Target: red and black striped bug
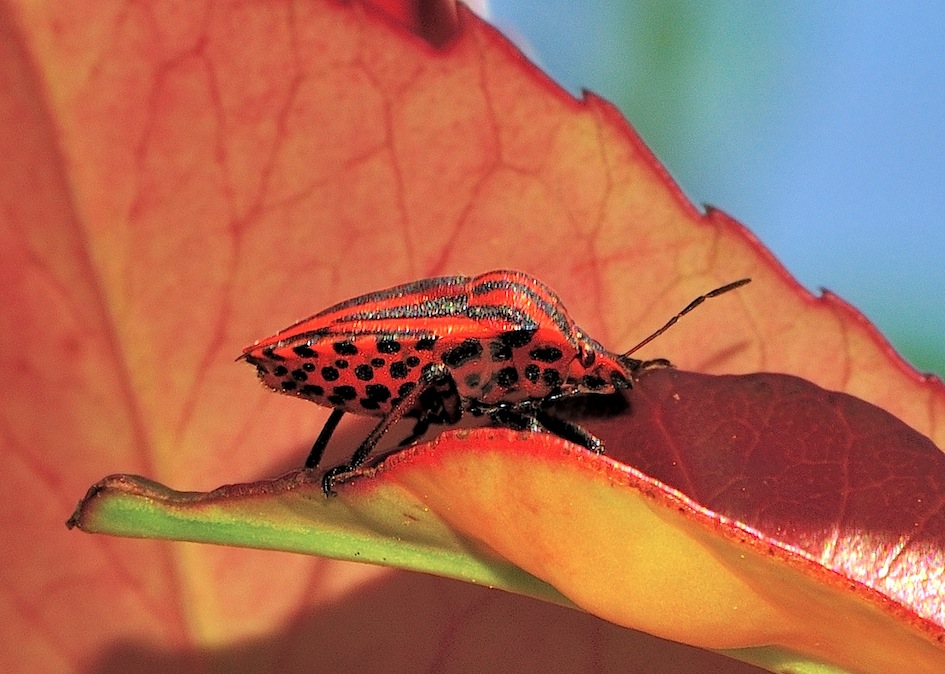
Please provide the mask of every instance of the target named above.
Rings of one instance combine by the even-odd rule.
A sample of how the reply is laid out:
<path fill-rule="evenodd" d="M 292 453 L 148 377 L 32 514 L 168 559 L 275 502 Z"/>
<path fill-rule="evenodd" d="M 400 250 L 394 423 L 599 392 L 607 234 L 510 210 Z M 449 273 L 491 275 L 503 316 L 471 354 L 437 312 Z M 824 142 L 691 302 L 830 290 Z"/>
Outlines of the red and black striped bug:
<path fill-rule="evenodd" d="M 522 272 L 499 270 L 473 277 L 453 276 L 430 278 L 359 296 L 335 305 L 245 349 L 241 357 L 255 366 L 261 379 L 269 388 L 334 408 L 304 464 L 309 469 L 317 467 L 330 438 L 345 412 L 382 418 L 345 464 L 328 469 L 322 480 L 326 496 L 339 476 L 360 466 L 390 426 L 405 417 L 416 418 L 415 427 L 399 446 L 408 445 L 424 434 L 431 424 L 456 424 L 464 412 L 488 416 L 496 423 L 533 431 L 543 428 L 600 453 L 604 444 L 580 426 L 550 414 L 545 408 L 556 400 L 586 394 L 604 394 L 631 387 L 636 373 L 649 366 L 670 364 L 664 359 L 641 361 L 630 356 L 708 298 L 715 297 L 748 283 L 750 279 L 737 280 L 698 297 L 659 329 L 624 354 L 611 353 L 580 329 L 572 320 L 557 295 L 542 282 Z"/>

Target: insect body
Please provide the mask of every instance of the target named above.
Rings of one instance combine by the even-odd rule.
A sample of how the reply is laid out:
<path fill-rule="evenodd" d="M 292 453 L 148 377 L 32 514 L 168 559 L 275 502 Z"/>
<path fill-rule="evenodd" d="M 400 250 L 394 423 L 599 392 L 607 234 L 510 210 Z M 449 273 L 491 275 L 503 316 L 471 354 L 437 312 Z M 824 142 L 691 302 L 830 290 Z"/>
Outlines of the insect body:
<path fill-rule="evenodd" d="M 631 388 L 635 373 L 648 365 L 668 361 L 640 361 L 629 356 L 706 299 L 743 285 L 749 279 L 733 282 L 698 298 L 655 333 L 623 355 L 609 352 L 574 324 L 558 297 L 540 281 L 522 272 L 499 270 L 473 277 L 453 276 L 431 278 L 356 297 L 333 306 L 245 349 L 242 358 L 256 366 L 261 380 L 272 389 L 334 408 L 333 412 L 314 445 L 305 466 L 316 468 L 332 433 L 345 412 L 382 417 L 378 425 L 345 464 L 328 470 L 322 481 L 327 495 L 338 476 L 359 466 L 391 425 L 405 416 L 417 419 L 412 433 L 400 443 L 406 445 L 423 435 L 431 424 L 455 424 L 465 412 L 488 415 L 497 423 L 532 429 L 544 427 L 600 453 L 603 443 L 578 425 L 554 417 L 543 409 L 549 402 L 565 397 Z"/>

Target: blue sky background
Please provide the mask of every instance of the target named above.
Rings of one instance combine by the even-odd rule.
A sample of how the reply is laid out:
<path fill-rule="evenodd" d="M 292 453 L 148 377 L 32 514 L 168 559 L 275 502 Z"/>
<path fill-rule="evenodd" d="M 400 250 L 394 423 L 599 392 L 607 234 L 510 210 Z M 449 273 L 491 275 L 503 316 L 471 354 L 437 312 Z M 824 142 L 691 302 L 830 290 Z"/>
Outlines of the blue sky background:
<path fill-rule="evenodd" d="M 945 2 L 874 3 L 753 0 L 651 0 L 632 2 L 621 0 L 491 0 L 489 17 L 563 86 L 577 95 L 585 87 L 616 103 L 695 203 L 711 203 L 732 215 L 754 231 L 801 283 L 813 290 L 829 288 L 862 310 L 918 369 L 945 374 Z"/>

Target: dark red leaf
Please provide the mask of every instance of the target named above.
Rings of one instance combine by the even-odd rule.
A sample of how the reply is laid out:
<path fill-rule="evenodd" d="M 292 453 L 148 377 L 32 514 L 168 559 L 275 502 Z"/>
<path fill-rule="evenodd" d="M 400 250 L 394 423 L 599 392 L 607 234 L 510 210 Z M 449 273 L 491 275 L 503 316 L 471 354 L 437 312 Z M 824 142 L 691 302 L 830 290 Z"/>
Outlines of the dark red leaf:
<path fill-rule="evenodd" d="M 757 531 L 765 541 L 792 554 L 799 553 L 908 607 L 917 615 L 945 628 L 945 588 L 942 576 L 932 570 L 945 568 L 945 456 L 930 440 L 880 408 L 844 393 L 830 392 L 795 376 L 768 373 L 717 376 L 663 369 L 644 372 L 637 387 L 629 393 L 630 413 L 587 423 L 616 450 L 609 455 L 676 489 L 700 506 Z"/>
<path fill-rule="evenodd" d="M 455 35 L 458 25 L 456 1 L 450 0 L 367 0 L 364 4 L 373 6 L 404 27 L 422 37 L 433 45 L 442 45 Z"/>

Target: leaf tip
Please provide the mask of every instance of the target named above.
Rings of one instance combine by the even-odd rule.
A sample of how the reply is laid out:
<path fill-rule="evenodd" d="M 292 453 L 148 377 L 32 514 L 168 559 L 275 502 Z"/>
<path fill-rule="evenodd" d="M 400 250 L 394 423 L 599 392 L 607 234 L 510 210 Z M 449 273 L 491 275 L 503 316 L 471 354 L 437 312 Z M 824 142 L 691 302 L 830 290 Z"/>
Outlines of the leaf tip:
<path fill-rule="evenodd" d="M 84 517 L 87 511 L 88 506 L 105 487 L 106 482 L 110 479 L 110 476 L 92 485 L 83 497 L 79 500 L 73 513 L 65 523 L 66 527 L 70 530 L 76 528 L 83 530 Z"/>
<path fill-rule="evenodd" d="M 68 529 L 76 528 L 90 533 L 95 531 L 94 526 L 90 526 L 90 522 L 94 520 L 96 507 L 110 494 L 142 495 L 154 498 L 159 498 L 168 492 L 167 488 L 146 478 L 133 475 L 121 474 L 112 474 L 93 484 L 79 501 L 73 513 L 65 523 Z"/>

